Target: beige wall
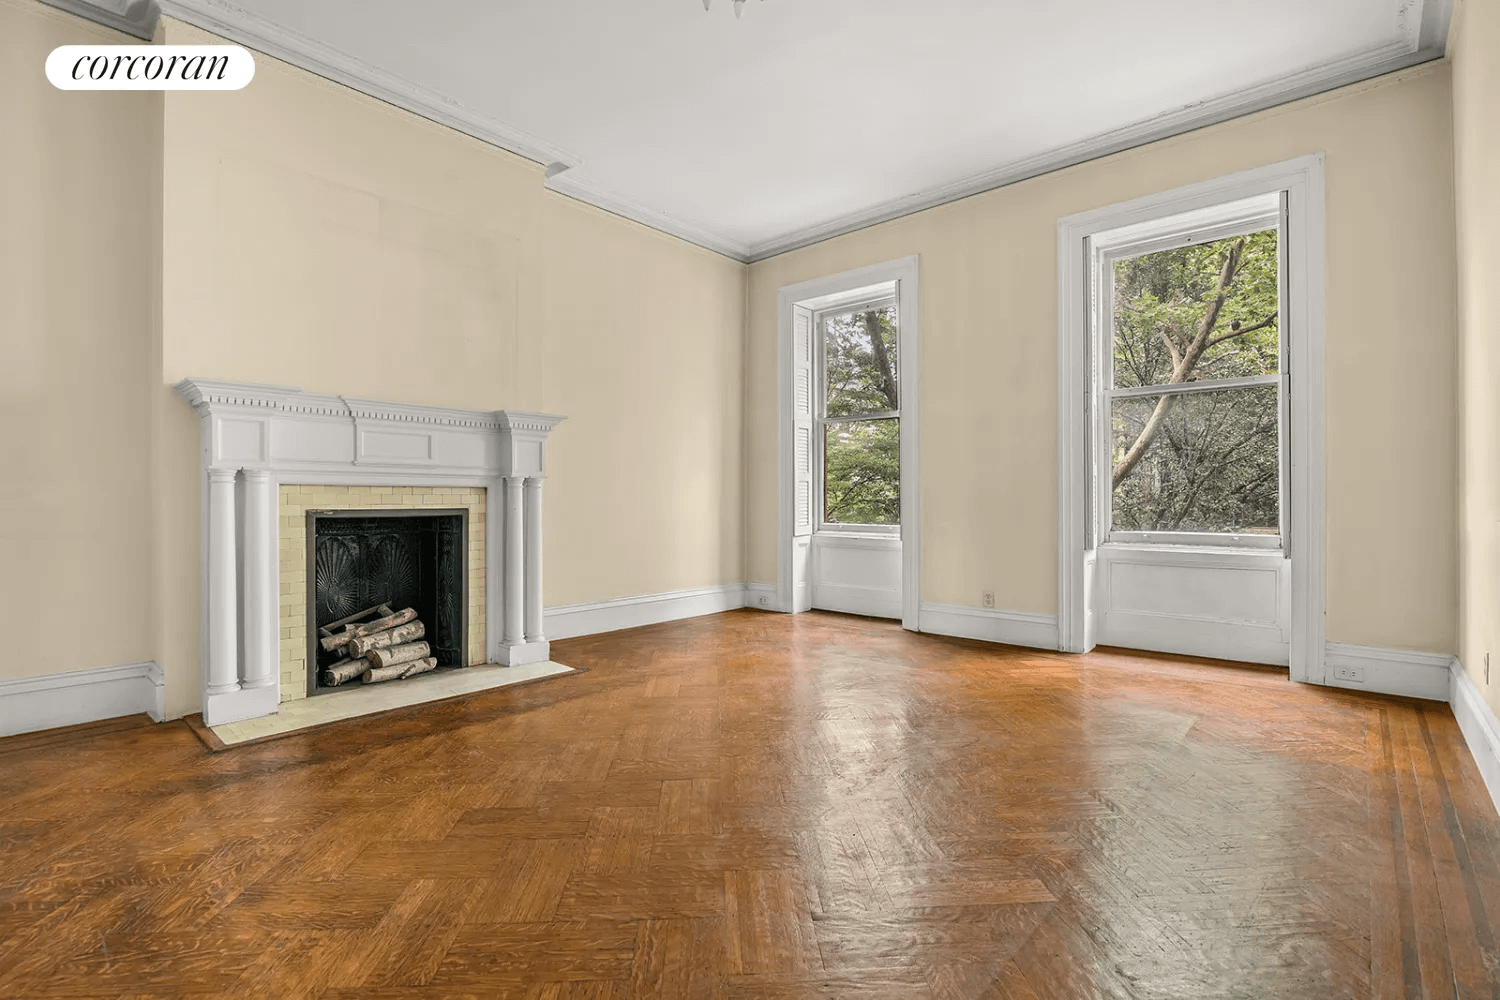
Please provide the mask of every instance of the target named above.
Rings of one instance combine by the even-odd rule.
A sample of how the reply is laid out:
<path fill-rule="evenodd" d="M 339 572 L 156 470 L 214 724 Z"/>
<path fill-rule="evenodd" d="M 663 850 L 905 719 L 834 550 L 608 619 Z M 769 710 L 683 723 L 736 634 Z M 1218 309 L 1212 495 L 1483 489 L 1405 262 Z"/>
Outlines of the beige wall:
<path fill-rule="evenodd" d="M 293 385 L 312 391 L 482 409 L 516 408 L 561 413 L 569 418 L 553 433 L 547 494 L 545 602 L 553 605 L 740 582 L 744 266 L 543 189 L 542 167 L 259 54 L 255 80 L 240 93 L 169 93 L 165 107 L 160 484 L 165 510 L 162 563 L 186 569 L 164 581 L 163 663 L 168 677 L 169 715 L 198 707 L 198 508 L 195 417 L 165 386 L 186 376 Z M 213 40 L 195 28 L 167 20 L 165 41 L 188 44 Z"/>
<path fill-rule="evenodd" d="M 1457 6 L 1449 53 L 1453 64 L 1453 102 L 1458 249 L 1461 430 L 1461 611 L 1460 658 L 1494 710 L 1500 711 L 1500 660 L 1495 661 L 1490 683 L 1485 682 L 1484 655 L 1500 656 L 1500 111 L 1500 7 L 1491 0 L 1465 0 Z"/>
<path fill-rule="evenodd" d="M 159 94 L 67 93 L 53 89 L 41 71 L 46 54 L 59 44 L 128 42 L 128 38 L 26 0 L 0 0 L 0 422 L 6 429 L 0 476 L 0 601 L 10 621 L 20 623 L 0 664 L 0 680 L 153 659 L 153 580 L 150 503 L 149 370 L 154 256 L 151 215 L 162 104 Z"/>
<path fill-rule="evenodd" d="M 780 286 L 914 253 L 921 255 L 923 600 L 977 606 L 985 589 L 995 590 L 997 607 L 1041 613 L 1056 612 L 1057 326 L 1056 228 L 1059 217 L 1298 155 L 1324 151 L 1327 170 L 1328 637 L 1335 641 L 1451 653 L 1456 641 L 1454 251 L 1449 70 L 1440 62 L 1013 185 L 760 262 L 751 267 L 747 367 L 747 570 L 752 581 L 771 583 L 776 579 L 776 292 Z"/>
<path fill-rule="evenodd" d="M 5 606 L 38 626 L 0 669 L 0 678 L 157 658 L 166 669 L 169 715 L 199 708 L 199 496 L 196 417 L 168 386 L 183 376 L 280 383 L 318 391 L 465 407 L 538 409 L 569 415 L 554 435 L 548 497 L 546 603 L 554 605 L 775 577 L 775 290 L 782 285 L 916 252 L 922 256 L 924 599 L 975 606 L 988 588 L 1003 609 L 1056 611 L 1056 220 L 1063 215 L 1321 149 L 1328 165 L 1329 638 L 1447 653 L 1459 644 L 1455 256 L 1460 241 L 1465 265 L 1465 538 L 1479 555 L 1463 565 L 1468 606 L 1495 607 L 1500 474 L 1494 433 L 1500 354 L 1484 345 L 1500 304 L 1476 274 L 1492 274 L 1500 261 L 1492 226 L 1453 227 L 1455 113 L 1461 217 L 1492 219 L 1496 196 L 1477 178 L 1495 156 L 1496 60 L 1431 65 L 1028 181 L 745 267 L 543 189 L 540 166 L 259 55 L 255 82 L 242 93 L 143 95 L 55 92 L 38 71 L 47 51 L 64 42 L 123 40 L 30 0 L 0 0 L 0 225 L 3 408 L 13 425 L 38 428 L 4 456 L 5 564 Z M 1473 668 L 1496 632 L 1494 611 L 1464 617 L 1463 654 Z M 1469 17 L 1469 48 L 1496 46 L 1494 5 Z M 167 19 L 161 37 L 174 43 L 208 40 L 204 33 Z M 86 616 L 91 625 L 66 645 L 41 638 Z"/>

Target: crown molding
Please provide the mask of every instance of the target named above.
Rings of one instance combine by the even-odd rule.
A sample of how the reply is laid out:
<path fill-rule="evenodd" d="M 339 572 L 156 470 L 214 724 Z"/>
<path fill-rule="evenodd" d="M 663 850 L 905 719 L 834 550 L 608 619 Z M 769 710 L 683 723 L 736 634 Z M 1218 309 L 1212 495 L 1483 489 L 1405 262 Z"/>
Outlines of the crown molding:
<path fill-rule="evenodd" d="M 534 135 L 482 114 L 445 95 L 409 81 L 305 35 L 275 23 L 225 0 L 162 0 L 162 13 L 427 119 L 544 165 L 578 166 L 581 158 Z"/>
<path fill-rule="evenodd" d="M 157 0 L 41 0 L 45 4 L 124 33 L 149 41 L 153 39 L 161 12 Z"/>
<path fill-rule="evenodd" d="M 548 169 L 545 185 L 548 189 L 728 257 L 742 263 L 750 262 L 751 246 L 720 236 L 710 231 L 676 219 L 597 186 L 583 179 L 577 171 L 558 164 Z"/>
<path fill-rule="evenodd" d="M 1078 164 L 1397 71 L 1443 56 L 1452 18 L 1454 0 L 1412 0 L 1398 12 L 1402 41 L 1204 102 L 1200 102 L 1034 156 L 1005 163 L 987 171 L 895 199 L 760 243 L 746 244 L 648 207 L 581 177 L 582 158 L 566 150 L 309 37 L 279 25 L 225 0 L 159 0 L 162 13 L 546 166 L 545 188 L 743 263 L 751 263 L 865 228 Z M 157 0 L 43 0 L 64 9 L 156 5 Z"/>
<path fill-rule="evenodd" d="M 1409 21 L 1414 24 L 1415 30 L 1408 29 L 1408 37 L 1414 37 L 1414 47 L 1416 51 L 1433 50 L 1445 52 L 1452 25 L 1456 0 L 1414 0 L 1411 4 L 1401 9 L 1400 16 L 1404 25 Z"/>
<path fill-rule="evenodd" d="M 941 186 L 906 196 L 750 247 L 748 259 L 751 263 L 965 198 L 1076 165 L 1418 65 L 1443 57 L 1445 40 L 1429 48 L 1413 48 L 1407 43 L 1396 43 L 1232 94 L 1189 106 Z M 1442 35 L 1446 39 L 1447 21 L 1442 22 Z"/>

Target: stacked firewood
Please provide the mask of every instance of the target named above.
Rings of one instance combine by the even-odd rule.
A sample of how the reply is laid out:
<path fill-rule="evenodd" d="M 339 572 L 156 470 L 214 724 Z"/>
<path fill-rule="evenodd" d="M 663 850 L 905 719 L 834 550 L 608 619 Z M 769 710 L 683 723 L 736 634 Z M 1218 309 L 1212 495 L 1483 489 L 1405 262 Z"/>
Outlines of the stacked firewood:
<path fill-rule="evenodd" d="M 421 640 L 425 634 L 425 627 L 412 607 L 395 613 L 381 605 L 382 616 L 372 621 L 345 624 L 343 631 L 323 636 L 320 641 L 325 652 L 342 652 L 344 659 L 325 668 L 322 674 L 323 686 L 338 686 L 360 677 L 365 684 L 401 679 L 437 669 L 437 662 L 427 642 Z"/>

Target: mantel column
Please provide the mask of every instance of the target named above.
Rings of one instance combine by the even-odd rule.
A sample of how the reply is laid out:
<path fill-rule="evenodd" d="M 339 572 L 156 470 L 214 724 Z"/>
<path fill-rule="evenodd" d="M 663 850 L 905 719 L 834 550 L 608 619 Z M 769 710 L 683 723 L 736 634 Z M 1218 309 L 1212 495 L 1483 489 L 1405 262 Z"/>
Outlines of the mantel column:
<path fill-rule="evenodd" d="M 208 594 L 208 672 L 206 694 L 212 696 L 235 692 L 239 687 L 237 617 L 236 522 L 235 487 L 236 469 L 213 468 L 208 470 L 209 483 Z"/>
<path fill-rule="evenodd" d="M 525 639 L 527 643 L 544 641 L 543 628 L 542 558 L 543 526 L 542 517 L 543 477 L 527 477 L 525 481 L 525 532 L 526 540 L 525 563 Z"/>
<path fill-rule="evenodd" d="M 244 474 L 245 489 L 244 568 L 244 652 L 243 686 L 247 689 L 267 688 L 277 684 L 279 658 L 278 595 L 272 593 L 272 558 L 277 546 L 271 519 L 273 515 L 270 473 L 263 469 L 245 469 Z"/>
<path fill-rule="evenodd" d="M 506 646 L 518 646 L 524 644 L 524 607 L 525 547 L 523 533 L 523 489 L 524 477 L 507 475 L 504 479 L 504 624 L 503 641 Z"/>

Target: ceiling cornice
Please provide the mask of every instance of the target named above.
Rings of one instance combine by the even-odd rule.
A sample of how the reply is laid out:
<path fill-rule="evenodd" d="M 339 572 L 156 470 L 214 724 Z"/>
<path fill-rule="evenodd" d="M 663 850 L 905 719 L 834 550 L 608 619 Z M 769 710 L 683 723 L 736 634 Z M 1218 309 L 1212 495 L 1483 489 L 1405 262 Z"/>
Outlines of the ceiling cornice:
<path fill-rule="evenodd" d="M 617 194 L 593 185 L 581 177 L 576 170 L 549 168 L 545 184 L 548 189 L 581 201 L 744 263 L 749 263 L 751 250 L 747 245 L 720 236 L 697 226 L 674 219 L 664 213 L 651 210 Z"/>
<path fill-rule="evenodd" d="M 41 0 L 46 4 L 102 25 L 147 41 L 152 40 L 160 15 L 160 8 L 155 0 Z"/>
<path fill-rule="evenodd" d="M 750 247 L 748 261 L 752 263 L 875 225 L 1079 164 L 1407 68 L 1443 57 L 1449 23 L 1445 17 L 1429 37 L 1424 17 L 1423 46 L 1398 43 L 1210 101 L 1196 104 L 944 185 L 897 199 Z M 1426 9 L 1442 7 L 1451 15 L 1451 0 L 1427 0 Z"/>
<path fill-rule="evenodd" d="M 451 98 L 411 82 L 307 36 L 277 24 L 225 0 L 161 0 L 162 13 L 345 86 L 541 164 L 580 165 L 581 159 L 568 151 L 500 121 L 481 114 Z"/>
<path fill-rule="evenodd" d="M 584 161 L 569 151 L 475 111 L 451 98 L 411 82 L 223 0 L 160 0 L 160 12 L 546 166 L 545 187 L 746 264 L 1058 170 L 1417 65 L 1444 56 L 1454 0 L 1408 0 L 1399 15 L 1406 40 L 1205 102 L 1194 104 L 1031 157 L 890 201 L 751 246 L 669 216 L 588 181 L 576 170 Z M 155 0 L 43 0 L 64 8 L 150 3 Z"/>

